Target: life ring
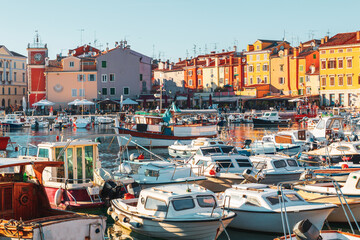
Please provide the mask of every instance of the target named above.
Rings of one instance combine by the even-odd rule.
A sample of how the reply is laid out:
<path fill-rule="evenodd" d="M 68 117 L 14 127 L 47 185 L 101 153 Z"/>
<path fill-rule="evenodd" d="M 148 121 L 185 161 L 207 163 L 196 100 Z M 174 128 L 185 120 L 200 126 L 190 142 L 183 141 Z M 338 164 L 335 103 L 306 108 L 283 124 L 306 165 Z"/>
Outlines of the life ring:
<path fill-rule="evenodd" d="M 29 204 L 29 195 L 27 194 L 22 194 L 19 199 L 21 205 L 25 205 L 25 206 Z"/>
<path fill-rule="evenodd" d="M 341 167 L 343 169 L 348 169 L 349 168 L 348 164 L 342 164 Z"/>

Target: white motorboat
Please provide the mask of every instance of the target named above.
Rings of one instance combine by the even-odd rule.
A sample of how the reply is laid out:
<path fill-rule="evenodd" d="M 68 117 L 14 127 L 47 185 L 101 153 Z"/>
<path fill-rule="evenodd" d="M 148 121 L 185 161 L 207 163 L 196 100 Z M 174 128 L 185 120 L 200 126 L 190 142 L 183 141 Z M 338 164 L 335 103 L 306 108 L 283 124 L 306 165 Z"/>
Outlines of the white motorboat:
<path fill-rule="evenodd" d="M 310 239 L 334 240 L 358 240 L 360 239 L 360 235 L 353 234 L 348 232 L 344 232 L 339 230 L 321 230 L 323 231 L 319 231 L 314 237 Z M 295 234 L 291 234 L 293 235 L 289 235 L 278 238 L 273 239 L 275 240 L 297 240 L 300 238 Z M 303 234 L 300 234 L 300 236 L 303 236 Z"/>
<path fill-rule="evenodd" d="M 0 123 L 0 125 L 7 127 L 9 127 L 10 130 L 13 130 L 22 129 L 24 124 L 25 123 L 21 122 L 18 116 L 19 115 L 13 114 L 8 114 L 4 117 L 6 118 Z"/>
<path fill-rule="evenodd" d="M 137 182 L 145 187 L 149 185 L 172 184 L 176 183 L 189 182 L 200 182 L 206 180 L 205 176 L 197 175 L 196 171 L 193 167 L 188 164 L 158 160 L 142 159 L 141 155 L 135 159 L 134 154 L 131 154 L 129 160 L 122 161 L 118 171 L 113 173 L 114 177 L 126 175 L 131 177 Z"/>
<path fill-rule="evenodd" d="M 77 118 L 73 121 L 73 126 L 77 128 L 87 128 L 91 127 L 91 119 L 88 117 L 82 117 L 80 118 L 81 117 Z"/>
<path fill-rule="evenodd" d="M 188 162 L 191 164 L 198 175 L 203 175 L 207 177 L 207 181 L 203 182 L 201 185 L 211 190 L 216 192 L 223 191 L 227 188 L 231 187 L 232 184 L 241 183 L 244 179 L 242 173 L 247 169 L 252 167 L 249 157 L 239 154 L 235 147 L 231 146 L 210 146 L 208 147 L 200 147 L 194 156 L 191 157 Z"/>
<path fill-rule="evenodd" d="M 222 140 L 215 138 L 197 138 L 199 139 L 192 140 L 190 144 L 184 144 L 180 141 L 176 141 L 173 145 L 168 146 L 169 154 L 170 156 L 175 157 L 184 158 L 189 157 L 195 153 L 200 147 L 211 146 L 218 146 L 218 145 L 222 146 L 226 146 L 224 142 Z"/>
<path fill-rule="evenodd" d="M 319 121 L 314 129 L 310 130 L 314 137 L 319 141 L 325 141 L 329 139 L 336 138 L 336 139 L 340 138 L 344 138 L 344 133 L 343 129 L 344 123 L 344 118 L 340 117 L 324 117 L 319 120 Z"/>
<path fill-rule="evenodd" d="M 288 181 L 292 181 L 299 180 L 301 174 L 305 171 L 304 167 L 300 167 L 295 159 L 282 155 L 258 155 L 256 156 L 250 156 L 250 160 L 256 170 L 255 171 L 250 169 L 245 173 L 244 172 L 244 177 L 248 180 L 252 178 L 254 182 L 255 181 L 260 182 L 266 184 L 276 184 L 280 182 Z"/>
<path fill-rule="evenodd" d="M 2 198 L 3 208 L 0 221 L 0 239 L 31 239 L 35 240 L 52 239 L 82 239 L 103 240 L 106 227 L 106 217 L 58 210 L 51 208 L 48 198 L 46 196 L 45 190 L 42 184 L 42 172 L 45 167 L 60 167 L 64 163 L 60 161 L 50 162 L 45 159 L 35 159 L 33 156 L 26 159 L 12 159 L 8 158 L 0 160 L 0 169 L 3 176 L 0 181 L 0 191 Z M 31 180 L 26 179 L 24 173 L 25 166 L 31 167 L 36 173 Z"/>
<path fill-rule="evenodd" d="M 236 215 L 230 211 L 223 211 L 218 205 L 214 193 L 197 185 L 187 184 L 172 185 L 161 186 L 141 190 L 140 197 L 126 200 L 120 199 L 115 199 L 111 201 L 111 206 L 107 213 L 112 216 L 116 223 L 126 228 L 144 235 L 164 239 L 201 239 L 205 240 L 212 239 L 216 239 Z"/>
<path fill-rule="evenodd" d="M 283 134 L 273 134 L 271 135 L 265 135 L 262 139 L 261 141 L 257 141 L 257 143 L 252 144 L 252 148 L 255 153 L 261 153 L 262 150 L 266 151 L 267 149 L 271 149 L 270 146 L 273 145 L 273 149 L 277 152 L 281 152 L 287 155 L 288 155 L 292 156 L 297 154 L 303 150 L 304 143 L 300 142 L 296 142 L 292 135 L 288 134 L 287 135 Z"/>
<path fill-rule="evenodd" d="M 284 119 L 280 117 L 278 112 L 274 111 L 270 111 L 272 112 L 264 112 L 262 117 L 256 117 L 252 119 L 255 128 L 256 127 L 268 127 L 275 126 L 273 127 L 282 126 L 290 126 L 291 124 L 291 119 Z"/>
<path fill-rule="evenodd" d="M 351 172 L 345 183 L 339 183 L 340 188 L 342 193 L 345 197 L 359 198 L 360 196 L 360 187 L 359 189 L 360 183 L 359 184 L 360 178 L 360 171 L 355 171 L 357 172 Z M 326 183 L 320 183 L 308 184 L 304 183 L 302 184 L 298 184 L 294 186 L 294 189 L 312 193 L 316 193 L 324 195 L 337 195 L 338 189 L 336 189 L 333 183 L 329 182 L 324 182 Z"/>
<path fill-rule="evenodd" d="M 282 211 L 281 206 L 280 198 L 277 189 L 269 188 L 267 185 L 251 183 L 253 184 L 247 184 L 235 185 L 231 188 L 226 190 L 222 196 L 223 204 L 225 208 L 235 212 L 237 214 L 234 220 L 229 225 L 229 227 L 247 230 L 265 232 L 271 232 L 278 233 L 283 232 L 282 225 L 280 224 Z M 288 221 L 291 228 L 298 222 L 304 219 L 309 219 L 317 228 L 321 229 L 327 217 L 337 206 L 333 204 L 313 203 L 307 202 L 293 190 L 282 190 L 282 197 L 285 203 Z"/>
<path fill-rule="evenodd" d="M 110 124 L 114 122 L 114 119 L 110 117 L 104 116 L 98 116 L 100 117 L 96 117 L 96 120 L 98 124 Z"/>
<path fill-rule="evenodd" d="M 31 123 L 31 128 L 34 129 L 42 129 L 47 128 L 49 127 L 49 123 L 48 121 L 41 118 L 39 119 L 33 119 Z"/>
<path fill-rule="evenodd" d="M 242 114 L 230 114 L 227 119 L 229 123 L 237 124 L 238 123 L 242 123 L 244 119 L 244 115 Z"/>

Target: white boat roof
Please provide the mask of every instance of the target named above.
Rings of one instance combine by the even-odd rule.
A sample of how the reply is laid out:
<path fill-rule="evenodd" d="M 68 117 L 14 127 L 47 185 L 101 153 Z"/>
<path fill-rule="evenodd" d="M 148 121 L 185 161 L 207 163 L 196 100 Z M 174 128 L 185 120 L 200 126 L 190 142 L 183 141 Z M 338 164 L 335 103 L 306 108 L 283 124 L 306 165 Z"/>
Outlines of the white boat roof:
<path fill-rule="evenodd" d="M 195 184 L 174 184 L 170 185 L 163 185 L 145 189 L 141 191 L 141 195 L 148 195 L 153 197 L 157 197 L 161 199 L 171 198 L 176 197 L 180 197 L 194 195 L 211 195 L 215 194 L 211 191 L 205 188 Z"/>
<path fill-rule="evenodd" d="M 333 143 L 328 146 L 318 149 L 307 152 L 306 154 L 313 155 L 325 155 L 325 156 L 329 154 L 340 155 L 344 155 L 345 153 L 348 155 L 355 155 L 360 154 L 360 147 L 357 150 L 357 146 L 360 146 L 360 145 L 360 141 L 352 142 L 347 142 L 343 141 L 341 142 L 337 142 Z"/>
<path fill-rule="evenodd" d="M 67 142 L 43 142 L 39 144 L 38 143 L 38 147 L 63 147 L 67 145 L 69 143 Z M 80 145 L 97 145 L 100 143 L 90 140 L 73 140 L 69 145 L 69 146 Z"/>
<path fill-rule="evenodd" d="M 259 155 L 251 156 L 249 157 L 251 160 L 266 161 L 279 160 L 283 160 L 294 159 L 292 158 L 291 157 L 277 154 L 272 155 L 268 154 L 269 155 Z"/>
<path fill-rule="evenodd" d="M 5 168 L 17 166 L 31 165 L 44 163 L 48 163 L 52 164 L 50 160 L 49 162 L 47 158 L 30 157 L 26 156 L 21 156 L 18 158 L 1 158 L 0 161 L 0 168 Z"/>

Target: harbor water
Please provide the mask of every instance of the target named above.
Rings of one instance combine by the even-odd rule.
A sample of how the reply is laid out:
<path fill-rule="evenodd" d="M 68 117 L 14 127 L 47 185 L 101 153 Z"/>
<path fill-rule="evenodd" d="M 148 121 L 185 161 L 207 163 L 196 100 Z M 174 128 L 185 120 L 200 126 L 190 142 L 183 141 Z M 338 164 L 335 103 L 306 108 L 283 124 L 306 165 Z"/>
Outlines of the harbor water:
<path fill-rule="evenodd" d="M 12 143 L 8 145 L 7 155 L 10 157 L 16 157 L 20 154 L 36 155 L 36 145 L 42 142 L 50 142 L 63 139 L 64 141 L 68 139 L 95 139 L 96 137 L 100 140 L 99 151 L 100 159 L 104 168 L 111 170 L 118 168 L 119 164 L 117 160 L 119 146 L 116 138 L 113 134 L 115 133 L 112 125 L 97 125 L 90 129 L 78 129 L 66 128 L 61 130 L 57 129 L 42 129 L 35 131 L 29 128 L 25 128 L 17 131 L 7 132 L 6 135 L 10 137 Z M 243 124 L 239 125 L 232 125 L 221 132 L 222 136 L 233 143 L 233 144 L 238 145 L 246 139 L 250 139 L 254 140 L 259 139 L 266 133 L 276 132 L 280 129 L 253 129 L 252 124 Z M 273 239 L 281 234 L 270 234 L 237 230 L 227 228 L 227 233 L 231 239 Z M 129 233 L 118 226 L 113 226 L 113 222 L 110 216 L 108 216 L 108 228 L 107 232 L 111 235 L 111 239 L 153 239 L 148 237 L 138 235 L 133 233 Z M 153 152 L 162 156 L 163 157 L 169 157 L 167 149 L 152 149 Z M 224 232 L 219 239 L 224 240 L 229 238 Z M 105 209 L 101 214 L 106 215 L 106 209 Z M 281 225 L 281 218 L 277 224 Z M 291 128 L 296 128 L 299 126 L 295 125 Z M 262 224 L 260 220 L 258 224 Z M 18 145 L 18 152 L 16 150 Z"/>

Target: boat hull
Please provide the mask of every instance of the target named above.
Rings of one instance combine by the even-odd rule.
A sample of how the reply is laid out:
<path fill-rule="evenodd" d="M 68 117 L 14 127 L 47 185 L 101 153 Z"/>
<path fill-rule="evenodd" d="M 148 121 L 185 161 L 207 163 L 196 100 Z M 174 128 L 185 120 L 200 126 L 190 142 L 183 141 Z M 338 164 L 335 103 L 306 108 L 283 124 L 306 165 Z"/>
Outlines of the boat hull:
<path fill-rule="evenodd" d="M 2 137 L 0 137 L 0 150 L 6 150 L 8 143 L 10 139 L 10 137 L 4 136 Z"/>
<path fill-rule="evenodd" d="M 260 183 L 265 184 L 278 184 L 279 182 L 294 181 L 299 180 L 301 174 L 299 171 L 298 173 L 284 174 L 265 174 L 264 180 L 263 178 L 260 182 Z"/>
<path fill-rule="evenodd" d="M 189 220 L 183 220 L 179 219 L 173 220 L 168 220 L 142 217 L 127 213 L 113 206 L 114 210 L 110 212 L 113 219 L 119 219 L 115 222 L 125 228 L 143 235 L 163 239 L 197 239 L 201 240 L 216 239 L 224 229 L 223 228 L 220 219 L 203 219 L 199 220 L 195 219 Z M 222 222 L 225 227 L 232 221 L 235 215 L 233 213 L 222 218 Z M 127 222 L 123 222 L 126 218 L 130 220 Z"/>
<path fill-rule="evenodd" d="M 282 233 L 283 231 L 281 220 L 281 216 L 280 212 L 250 211 L 245 211 L 231 208 L 229 209 L 237 214 L 235 218 L 229 225 L 229 227 L 240 229 L 255 231 L 263 232 L 276 233 Z M 296 223 L 305 219 L 309 219 L 318 229 L 321 229 L 323 225 L 325 220 L 334 208 L 332 207 L 330 208 L 324 208 L 316 210 L 305 211 L 287 212 L 287 215 L 289 222 L 290 229 L 292 229 Z M 261 219 L 261 223 L 262 222 L 267 224 L 259 224 L 259 219 Z"/>
<path fill-rule="evenodd" d="M 203 187 L 211 191 L 216 192 L 222 192 L 236 184 L 240 184 L 245 180 L 242 178 L 235 179 L 227 178 L 211 177 L 207 177 L 207 179 L 202 181 L 199 181 L 198 184 Z"/>
<path fill-rule="evenodd" d="M 279 126 L 290 126 L 291 124 L 291 122 L 287 120 L 268 120 L 256 118 L 254 118 L 253 121 L 254 126 L 261 126 L 265 127 L 270 126 L 274 127 Z"/>

